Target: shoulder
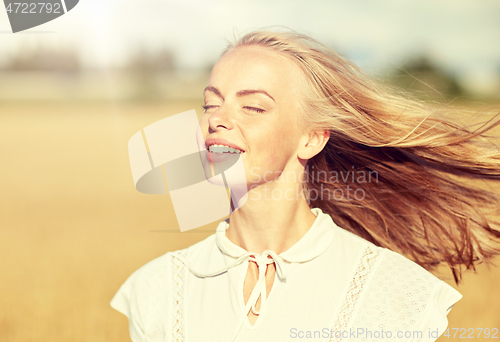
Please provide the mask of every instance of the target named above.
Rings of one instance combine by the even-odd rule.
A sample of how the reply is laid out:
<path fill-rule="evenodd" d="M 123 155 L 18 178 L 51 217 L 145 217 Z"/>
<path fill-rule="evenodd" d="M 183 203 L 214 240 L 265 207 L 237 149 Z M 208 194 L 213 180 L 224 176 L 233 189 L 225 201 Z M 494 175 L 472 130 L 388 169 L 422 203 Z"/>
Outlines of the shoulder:
<path fill-rule="evenodd" d="M 352 265 L 353 269 L 344 301 L 339 310 L 335 324 L 336 329 L 343 330 L 350 326 L 360 332 L 384 330 L 394 332 L 393 337 L 397 337 L 397 333 L 403 334 L 408 331 L 415 331 L 416 335 L 407 340 L 416 341 L 433 341 L 444 332 L 448 324 L 447 315 L 453 305 L 462 298 L 461 294 L 452 287 L 413 261 L 398 253 L 385 248 L 379 247 L 364 239 L 344 229 L 339 229 L 336 234 L 335 250 L 343 255 L 341 260 L 353 260 Z"/>
<path fill-rule="evenodd" d="M 362 238 L 357 235 L 337 226 L 336 239 L 336 245 L 334 246 L 337 250 L 343 249 L 342 253 L 349 253 L 349 257 L 355 259 L 357 263 L 357 270 L 362 271 L 365 275 L 365 282 L 372 287 L 380 285 L 384 288 L 392 287 L 402 289 L 411 289 L 415 287 L 421 287 L 432 288 L 437 284 L 442 281 L 430 272 L 415 262 L 409 259 L 401 254 L 386 248 L 380 247 Z"/>
<path fill-rule="evenodd" d="M 394 284 L 391 283 L 389 290 L 392 298 L 403 305 L 403 309 L 394 310 L 405 316 L 406 321 L 418 331 L 428 335 L 422 337 L 434 337 L 429 335 L 429 331 L 438 332 L 434 339 L 430 338 L 433 341 L 442 334 L 448 325 L 447 315 L 455 303 L 461 299 L 462 295 L 457 290 L 428 271 L 416 263 L 393 251 L 386 250 L 384 260 L 377 273 L 379 273 L 373 286 L 379 287 L 386 278 L 394 279 Z"/>
<path fill-rule="evenodd" d="M 172 269 L 172 264 L 176 257 L 177 256 L 189 256 L 190 258 L 194 258 L 198 256 L 206 255 L 214 250 L 215 242 L 215 236 L 212 235 L 207 238 L 191 246 L 184 249 L 169 252 L 161 256 L 150 261 L 138 269 L 126 280 L 125 284 L 129 283 L 133 283 L 137 286 L 143 286 L 148 285 L 150 286 L 156 282 L 164 280 Z"/>
<path fill-rule="evenodd" d="M 185 249 L 169 252 L 149 262 L 138 269 L 129 276 L 119 289 L 110 303 L 113 308 L 127 316 L 129 319 L 130 330 L 131 336 L 135 336 L 134 341 L 142 341 L 144 333 L 150 324 L 159 326 L 169 308 L 172 295 L 172 286 L 175 277 L 179 275 L 179 270 L 183 269 L 183 265 L 178 260 L 175 256 L 200 255 L 214 249 L 215 239 L 213 234 L 206 239 L 191 246 Z"/>
<path fill-rule="evenodd" d="M 400 254 L 385 248 L 377 247 L 368 242 L 367 247 L 376 257 L 372 264 L 366 263 L 369 271 L 365 278 L 364 291 L 359 297 L 359 303 L 354 324 L 363 327 L 377 327 L 396 332 L 416 331 L 417 337 L 415 341 L 427 340 L 432 341 L 436 339 L 428 339 L 430 330 L 439 331 L 441 335 L 448 324 L 446 315 L 452 307 L 462 296 L 458 291 L 416 263 Z"/>

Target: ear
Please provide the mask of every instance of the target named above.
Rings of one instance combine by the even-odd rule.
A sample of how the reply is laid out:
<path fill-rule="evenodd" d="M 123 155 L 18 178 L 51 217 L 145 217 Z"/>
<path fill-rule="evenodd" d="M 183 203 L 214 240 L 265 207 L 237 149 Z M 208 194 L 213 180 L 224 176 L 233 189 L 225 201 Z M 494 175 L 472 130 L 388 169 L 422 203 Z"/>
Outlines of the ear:
<path fill-rule="evenodd" d="M 316 131 L 312 131 L 302 137 L 297 154 L 298 158 L 303 159 L 310 159 L 322 151 L 324 147 L 328 141 L 330 137 L 330 130 L 318 130 Z"/>

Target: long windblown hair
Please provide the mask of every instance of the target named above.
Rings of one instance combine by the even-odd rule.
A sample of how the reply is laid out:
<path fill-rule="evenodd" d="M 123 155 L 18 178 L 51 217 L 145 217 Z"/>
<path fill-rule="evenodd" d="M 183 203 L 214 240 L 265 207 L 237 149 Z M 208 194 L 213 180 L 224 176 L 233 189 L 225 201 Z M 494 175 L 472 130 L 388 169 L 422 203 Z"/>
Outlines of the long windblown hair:
<path fill-rule="evenodd" d="M 451 269 L 456 282 L 460 281 L 463 268 L 475 270 L 475 263 L 489 260 L 500 252 L 500 223 L 495 220 L 500 204 L 499 196 L 490 190 L 483 189 L 481 180 L 500 181 L 500 148 L 485 134 L 500 123 L 499 114 L 479 124 L 459 124 L 458 120 L 471 116 L 467 111 L 443 105 L 434 105 L 411 99 L 406 95 L 370 80 L 355 66 L 327 47 L 307 36 L 293 32 L 254 31 L 244 36 L 226 49 L 224 53 L 244 45 L 259 45 L 273 50 L 293 60 L 304 73 L 306 82 L 301 102 L 303 127 L 330 130 L 330 138 L 322 152 L 308 161 L 306 166 L 307 180 L 304 184 L 310 207 L 318 207 L 330 215 L 339 226 L 375 244 L 402 253 L 430 271 L 440 263 L 446 263 Z"/>

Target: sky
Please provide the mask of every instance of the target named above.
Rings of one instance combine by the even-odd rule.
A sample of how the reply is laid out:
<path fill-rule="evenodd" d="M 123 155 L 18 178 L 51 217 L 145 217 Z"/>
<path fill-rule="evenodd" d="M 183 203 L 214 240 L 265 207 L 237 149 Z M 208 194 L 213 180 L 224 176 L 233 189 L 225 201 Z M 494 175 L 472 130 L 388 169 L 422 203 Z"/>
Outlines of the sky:
<path fill-rule="evenodd" d="M 84 66 L 104 68 L 125 65 L 134 52 L 140 49 L 153 52 L 168 49 L 174 52 L 179 66 L 185 68 L 202 68 L 213 63 L 227 44 L 227 40 L 253 29 L 274 25 L 282 25 L 310 35 L 348 57 L 365 70 L 375 72 L 397 65 L 404 59 L 425 53 L 443 68 L 459 74 L 487 74 L 500 69 L 500 1 L 496 0 L 341 0 L 312 0 L 308 1 L 284 0 L 257 0 L 251 1 L 219 0 L 80 0 L 79 4 L 65 15 L 45 24 L 23 32 L 12 34 L 6 11 L 0 8 L 0 64 L 5 62 L 20 49 L 27 52 L 41 46 L 55 49 L 72 47 L 76 49 Z"/>

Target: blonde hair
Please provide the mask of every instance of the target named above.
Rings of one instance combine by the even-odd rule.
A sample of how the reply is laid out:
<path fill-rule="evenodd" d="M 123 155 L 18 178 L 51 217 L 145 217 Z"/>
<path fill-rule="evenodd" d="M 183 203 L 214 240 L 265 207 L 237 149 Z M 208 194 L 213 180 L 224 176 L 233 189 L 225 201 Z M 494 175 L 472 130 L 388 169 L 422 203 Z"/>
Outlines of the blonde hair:
<path fill-rule="evenodd" d="M 306 170 L 310 176 L 305 184 L 308 192 L 316 191 L 323 195 L 308 198 L 310 207 L 318 207 L 330 215 L 339 226 L 367 240 L 405 255 L 429 270 L 444 262 L 451 268 L 456 282 L 460 282 L 462 268 L 473 269 L 477 262 L 487 261 L 499 253 L 500 223 L 493 219 L 500 202 L 498 194 L 478 188 L 473 180 L 486 179 L 500 181 L 500 149 L 484 134 L 500 123 L 498 115 L 477 127 L 457 124 L 450 119 L 451 115 L 467 114 L 465 110 L 453 109 L 446 106 L 432 106 L 420 101 L 412 100 L 376 83 L 368 78 L 355 66 L 330 49 L 310 37 L 294 32 L 255 31 L 245 35 L 227 48 L 223 54 L 241 46 L 256 45 L 268 48 L 290 58 L 303 71 L 307 83 L 302 100 L 302 119 L 308 128 L 331 130 L 330 138 L 323 151 L 308 161 Z M 359 182 L 349 176 L 342 183 L 327 176 L 335 172 L 350 172 L 356 170 L 377 175 L 377 182 Z M 349 186 L 363 190 L 363 198 L 323 198 L 325 190 L 329 194 L 349 191 Z"/>

